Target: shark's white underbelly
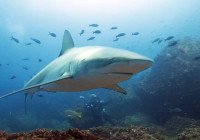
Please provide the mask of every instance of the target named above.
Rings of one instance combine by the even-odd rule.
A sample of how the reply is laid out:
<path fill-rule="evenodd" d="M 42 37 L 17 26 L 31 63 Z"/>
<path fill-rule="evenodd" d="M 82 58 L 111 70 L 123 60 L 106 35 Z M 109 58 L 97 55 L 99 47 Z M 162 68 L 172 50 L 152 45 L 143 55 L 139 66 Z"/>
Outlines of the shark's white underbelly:
<path fill-rule="evenodd" d="M 109 74 L 104 74 L 96 76 L 92 76 L 92 75 L 85 77 L 81 77 L 69 79 L 64 80 L 44 86 L 42 89 L 42 90 L 52 92 L 60 91 L 63 92 L 69 92 L 84 91 L 92 89 L 101 88 L 103 88 L 109 85 L 113 85 L 126 80 L 130 78 L 132 76 L 129 74 L 122 74 L 116 73 L 113 73 Z"/>

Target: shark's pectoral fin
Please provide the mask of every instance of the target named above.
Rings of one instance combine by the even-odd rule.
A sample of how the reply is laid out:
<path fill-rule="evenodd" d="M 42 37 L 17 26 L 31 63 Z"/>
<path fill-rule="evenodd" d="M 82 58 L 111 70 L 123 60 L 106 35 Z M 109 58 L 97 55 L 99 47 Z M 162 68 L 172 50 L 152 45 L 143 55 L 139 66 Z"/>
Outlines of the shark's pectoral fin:
<path fill-rule="evenodd" d="M 116 84 L 112 85 L 111 85 L 104 87 L 104 88 L 116 91 L 122 93 L 126 95 L 127 93 L 125 90 L 118 85 Z"/>
<path fill-rule="evenodd" d="M 9 96 L 23 91 L 32 90 L 36 88 L 42 89 L 42 85 L 43 86 L 53 83 L 56 83 L 62 80 L 72 78 L 72 76 L 68 75 L 67 76 L 65 75 L 64 77 L 58 78 L 54 80 L 47 82 L 39 84 L 38 84 L 28 87 L 15 91 L 12 92 L 4 95 L 2 96 L 0 96 L 0 100 L 2 98 L 8 97 Z M 29 93 L 24 93 L 27 94 Z"/>

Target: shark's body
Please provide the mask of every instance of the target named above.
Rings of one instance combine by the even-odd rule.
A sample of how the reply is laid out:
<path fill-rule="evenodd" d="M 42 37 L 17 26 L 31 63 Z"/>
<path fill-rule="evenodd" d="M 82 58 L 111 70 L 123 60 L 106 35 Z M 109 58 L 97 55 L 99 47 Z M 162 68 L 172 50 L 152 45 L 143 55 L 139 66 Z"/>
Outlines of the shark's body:
<path fill-rule="evenodd" d="M 99 46 L 90 46 L 75 48 L 70 33 L 66 30 L 64 34 L 63 41 L 63 45 L 59 57 L 54 60 L 43 69 L 25 84 L 24 88 L 20 90 L 1 96 L 0 99 L 19 92 L 24 91 L 26 95 L 30 93 L 34 93 L 40 91 L 56 92 L 59 91 L 65 92 L 82 91 L 99 88 L 105 88 L 117 91 L 126 94 L 126 91 L 116 84 L 122 81 L 129 79 L 133 75 L 139 72 L 148 68 L 152 65 L 153 61 L 150 59 L 141 55 L 129 51 L 107 47 Z"/>

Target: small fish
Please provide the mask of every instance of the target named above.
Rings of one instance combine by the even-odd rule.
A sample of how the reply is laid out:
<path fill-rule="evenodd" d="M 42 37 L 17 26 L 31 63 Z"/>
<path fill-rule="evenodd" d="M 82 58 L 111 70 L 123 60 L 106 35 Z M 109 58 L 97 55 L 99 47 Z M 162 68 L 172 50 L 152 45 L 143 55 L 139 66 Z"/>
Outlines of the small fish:
<path fill-rule="evenodd" d="M 86 98 L 83 96 L 78 97 L 81 99 L 82 99 Z"/>
<path fill-rule="evenodd" d="M 1 67 L 3 65 L 1 64 L 0 64 Z"/>
<path fill-rule="evenodd" d="M 38 61 L 41 62 L 42 62 L 42 59 L 39 58 Z"/>
<path fill-rule="evenodd" d="M 27 58 L 23 58 L 22 60 L 29 60 L 28 56 Z"/>
<path fill-rule="evenodd" d="M 132 35 L 139 35 L 139 32 L 134 32 L 136 33 L 132 33 Z"/>
<path fill-rule="evenodd" d="M 96 98 L 97 97 L 96 94 L 92 94 L 89 96 L 94 97 Z"/>
<path fill-rule="evenodd" d="M 180 52 L 184 54 L 186 53 L 185 50 L 181 49 L 179 49 Z"/>
<path fill-rule="evenodd" d="M 27 43 L 24 45 L 28 45 L 26 46 L 33 44 L 31 43 Z"/>
<path fill-rule="evenodd" d="M 87 105 L 87 109 L 91 109 L 95 106 L 92 104 L 88 105 L 86 104 Z"/>
<path fill-rule="evenodd" d="M 100 34 L 102 32 L 99 30 L 97 30 L 92 33 L 94 34 Z"/>
<path fill-rule="evenodd" d="M 69 117 L 72 118 L 70 117 L 75 118 L 82 118 L 82 114 L 83 113 L 72 110 L 65 110 L 64 109 L 63 114 L 65 117 Z"/>
<path fill-rule="evenodd" d="M 16 37 L 15 39 L 12 35 L 11 40 L 12 40 L 16 42 L 17 43 L 19 43 L 19 41 Z"/>
<path fill-rule="evenodd" d="M 88 104 L 87 109 L 90 109 L 90 106 Z"/>
<path fill-rule="evenodd" d="M 174 109 L 169 109 L 169 112 L 173 112 L 177 113 L 182 112 L 182 109 L 180 108 L 172 108 Z"/>
<path fill-rule="evenodd" d="M 48 35 L 53 36 L 51 37 L 56 37 L 56 34 L 51 32 L 50 31 Z"/>
<path fill-rule="evenodd" d="M 24 67 L 26 66 L 22 67 L 24 70 L 28 70 L 28 67 Z"/>
<path fill-rule="evenodd" d="M 100 100 L 100 103 L 104 103 L 104 100 Z"/>
<path fill-rule="evenodd" d="M 200 59 L 200 56 L 196 56 L 198 57 L 195 57 L 191 60 L 195 60 L 195 61 Z"/>
<path fill-rule="evenodd" d="M 168 46 L 169 47 L 177 45 L 179 43 L 177 41 L 173 41 L 169 43 Z"/>
<path fill-rule="evenodd" d="M 119 29 L 116 27 L 112 27 L 109 29 L 114 30 Z"/>
<path fill-rule="evenodd" d="M 152 44 L 159 41 L 160 39 L 161 38 L 157 38 L 153 40 L 152 43 Z"/>
<path fill-rule="evenodd" d="M 127 35 L 125 33 L 121 33 L 117 35 L 116 38 L 121 37 Z"/>
<path fill-rule="evenodd" d="M 163 40 L 167 41 L 170 40 L 174 38 L 174 36 L 170 36 L 165 39 Z"/>
<path fill-rule="evenodd" d="M 95 39 L 95 37 L 91 37 L 88 39 L 86 40 L 91 40 Z"/>
<path fill-rule="evenodd" d="M 158 42 L 159 45 L 162 41 L 161 38 Z"/>
<path fill-rule="evenodd" d="M 81 37 L 82 34 L 84 34 L 84 30 L 81 30 L 81 33 L 79 33 Z"/>
<path fill-rule="evenodd" d="M 96 24 L 90 24 L 89 27 L 98 27 L 100 25 Z"/>
<path fill-rule="evenodd" d="M 43 95 L 39 94 L 36 95 L 41 98 L 44 97 Z"/>
<path fill-rule="evenodd" d="M 112 41 L 114 42 L 119 40 L 120 39 L 116 37 L 117 38 Z"/>
<path fill-rule="evenodd" d="M 41 44 L 41 41 L 37 40 L 39 39 L 32 38 L 30 39 L 39 44 Z"/>
<path fill-rule="evenodd" d="M 9 78 L 11 79 L 15 79 L 17 77 L 14 75 Z"/>

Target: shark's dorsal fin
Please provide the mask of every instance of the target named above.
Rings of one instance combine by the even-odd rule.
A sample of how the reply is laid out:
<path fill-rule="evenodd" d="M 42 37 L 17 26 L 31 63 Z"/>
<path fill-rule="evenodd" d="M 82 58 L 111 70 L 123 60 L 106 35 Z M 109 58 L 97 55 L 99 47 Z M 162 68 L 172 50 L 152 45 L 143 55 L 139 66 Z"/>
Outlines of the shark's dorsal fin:
<path fill-rule="evenodd" d="M 109 85 L 105 87 L 104 88 L 116 91 L 122 93 L 126 95 L 127 93 L 125 90 L 118 85 L 116 84 L 112 85 Z"/>
<path fill-rule="evenodd" d="M 74 47 L 74 43 L 70 34 L 68 30 L 65 30 L 63 38 L 62 47 L 61 51 L 59 55 L 60 56 L 64 54 L 66 52 L 68 52 L 66 51 Z"/>

